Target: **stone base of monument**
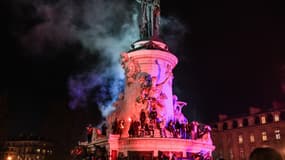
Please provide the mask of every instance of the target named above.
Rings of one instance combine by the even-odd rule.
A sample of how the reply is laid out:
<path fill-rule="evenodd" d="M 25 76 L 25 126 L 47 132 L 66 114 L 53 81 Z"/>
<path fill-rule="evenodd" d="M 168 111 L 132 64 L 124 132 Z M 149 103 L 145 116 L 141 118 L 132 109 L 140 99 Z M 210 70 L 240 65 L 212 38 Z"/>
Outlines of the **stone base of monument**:
<path fill-rule="evenodd" d="M 199 139 L 195 140 L 188 139 L 170 138 L 158 138 L 159 132 L 155 132 L 155 137 L 143 137 L 123 138 L 118 135 L 112 135 L 112 134 L 108 137 L 97 139 L 91 143 L 88 144 L 82 143 L 82 145 L 95 146 L 99 146 L 106 147 L 109 156 L 109 160 L 116 160 L 120 156 L 128 157 L 128 160 L 135 160 L 143 158 L 151 160 L 157 158 L 159 154 L 164 153 L 162 154 L 168 155 L 175 154 L 177 158 L 190 158 L 191 155 L 203 152 L 211 154 L 215 147 L 213 145 L 203 141 Z"/>

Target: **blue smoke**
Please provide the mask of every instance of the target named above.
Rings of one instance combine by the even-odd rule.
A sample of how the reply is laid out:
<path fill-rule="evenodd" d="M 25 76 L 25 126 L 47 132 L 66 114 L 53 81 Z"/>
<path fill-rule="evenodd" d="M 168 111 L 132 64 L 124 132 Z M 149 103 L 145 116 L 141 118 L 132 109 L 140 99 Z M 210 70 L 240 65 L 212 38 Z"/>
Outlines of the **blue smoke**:
<path fill-rule="evenodd" d="M 130 44 L 139 38 L 139 33 L 137 23 L 137 10 L 130 4 L 125 1 L 120 1 L 120 3 L 116 3 L 112 1 L 96 0 L 90 1 L 83 6 L 81 24 L 85 26 L 84 28 L 80 27 L 75 28 L 74 32 L 76 37 L 80 40 L 83 46 L 98 56 L 99 61 L 96 65 L 96 68 L 92 68 L 90 72 L 81 73 L 71 76 L 69 82 L 70 93 L 71 99 L 70 104 L 70 108 L 74 108 L 87 105 L 88 97 L 90 97 L 99 107 L 103 116 L 107 116 L 113 109 L 112 104 L 117 98 L 117 97 L 124 87 L 124 72 L 120 64 L 120 53 L 129 50 Z"/>
<path fill-rule="evenodd" d="M 85 50 L 97 56 L 99 61 L 90 68 L 85 69 L 89 71 L 71 75 L 68 82 L 70 99 L 69 107 L 73 109 L 86 106 L 91 98 L 99 107 L 104 117 L 113 109 L 111 104 L 113 103 L 124 86 L 124 72 L 119 61 L 121 52 L 128 51 L 131 44 L 135 41 L 139 39 L 139 30 L 137 18 L 139 8 L 138 3 L 134 0 L 89 0 L 73 1 L 67 0 L 51 1 L 37 0 L 39 1 L 28 0 L 24 1 L 20 0 L 13 1 L 15 6 L 25 3 L 31 4 L 35 10 L 34 16 L 42 20 L 31 27 L 29 31 L 17 36 L 21 38 L 21 44 L 32 53 L 39 54 L 51 54 L 45 51 L 45 46 L 51 46 L 55 48 L 64 48 L 66 43 L 75 43 L 79 42 Z M 168 20 L 162 18 L 162 27 L 165 25 L 169 27 L 175 28 L 179 27 L 174 19 Z M 176 40 L 180 37 L 169 38 L 171 43 L 180 43 Z M 170 33 L 167 35 L 178 35 Z M 168 25 L 170 23 L 175 25 Z"/>

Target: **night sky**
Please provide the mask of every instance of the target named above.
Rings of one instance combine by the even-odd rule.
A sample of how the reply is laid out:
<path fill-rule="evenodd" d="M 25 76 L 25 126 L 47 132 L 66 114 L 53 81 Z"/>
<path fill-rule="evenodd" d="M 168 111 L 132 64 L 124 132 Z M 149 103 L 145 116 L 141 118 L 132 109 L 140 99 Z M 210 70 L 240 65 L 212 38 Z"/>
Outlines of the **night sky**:
<path fill-rule="evenodd" d="M 4 120 L 1 124 L 4 132 L 4 136 L 12 137 L 21 134 L 32 134 L 42 136 L 52 140 L 64 149 L 58 152 L 66 154 L 71 144 L 76 144 L 78 140 L 84 138 L 84 126 L 88 123 L 98 124 L 103 117 L 98 106 L 107 105 L 118 91 L 114 90 L 114 86 L 121 86 L 120 76 L 116 68 L 119 66 L 116 58 L 122 52 L 127 51 L 130 44 L 138 39 L 137 25 L 134 21 L 136 10 L 135 0 L 122 0 L 118 2 L 114 0 L 70 0 L 4 0 L 1 11 L 1 24 L 0 85 L 0 95 L 7 98 L 8 107 L 2 109 Z M 198 120 L 206 123 L 216 121 L 219 113 L 234 115 L 248 112 L 248 106 L 257 106 L 263 108 L 269 108 L 273 100 L 285 100 L 280 88 L 280 67 L 285 64 L 285 10 L 281 0 L 269 1 L 261 0 L 245 1 L 214 1 L 210 0 L 196 1 L 179 1 L 161 0 L 161 38 L 168 44 L 170 49 L 179 59 L 179 63 L 174 70 L 174 85 L 173 90 L 180 100 L 188 102 L 188 106 L 184 107 L 184 114 L 191 120 Z"/>

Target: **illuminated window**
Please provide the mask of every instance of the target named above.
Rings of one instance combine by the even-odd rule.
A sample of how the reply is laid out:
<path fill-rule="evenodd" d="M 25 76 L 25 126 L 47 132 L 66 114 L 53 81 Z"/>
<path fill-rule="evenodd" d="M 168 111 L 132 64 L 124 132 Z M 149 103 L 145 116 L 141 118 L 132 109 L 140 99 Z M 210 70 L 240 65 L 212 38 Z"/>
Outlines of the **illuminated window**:
<path fill-rule="evenodd" d="M 251 134 L 250 137 L 250 142 L 253 143 L 255 142 L 255 138 L 253 134 Z"/>
<path fill-rule="evenodd" d="M 278 129 L 273 132 L 275 132 L 275 136 L 276 140 L 280 140 L 281 138 L 280 130 Z"/>
<path fill-rule="evenodd" d="M 278 114 L 274 114 L 274 122 L 279 122 L 280 118 Z"/>
<path fill-rule="evenodd" d="M 261 123 L 264 124 L 266 123 L 266 117 L 265 116 L 261 116 Z"/>
<path fill-rule="evenodd" d="M 240 135 L 238 137 L 238 143 L 241 144 L 243 143 L 243 137 L 244 136 Z"/>
<path fill-rule="evenodd" d="M 268 140 L 267 135 L 268 134 L 264 131 L 263 133 L 262 131 L 262 141 L 267 141 Z"/>

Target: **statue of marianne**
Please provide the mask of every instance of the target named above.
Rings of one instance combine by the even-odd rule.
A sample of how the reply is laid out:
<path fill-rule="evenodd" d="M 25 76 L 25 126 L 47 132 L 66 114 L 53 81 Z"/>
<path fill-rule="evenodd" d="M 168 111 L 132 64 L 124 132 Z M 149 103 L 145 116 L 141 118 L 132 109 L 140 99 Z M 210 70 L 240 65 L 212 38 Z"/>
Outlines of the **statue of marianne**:
<path fill-rule="evenodd" d="M 154 39 L 158 38 L 159 34 L 160 16 L 160 0 L 135 0 L 141 4 L 140 18 L 139 22 L 140 34 L 140 39 L 147 39 L 154 38 Z"/>

